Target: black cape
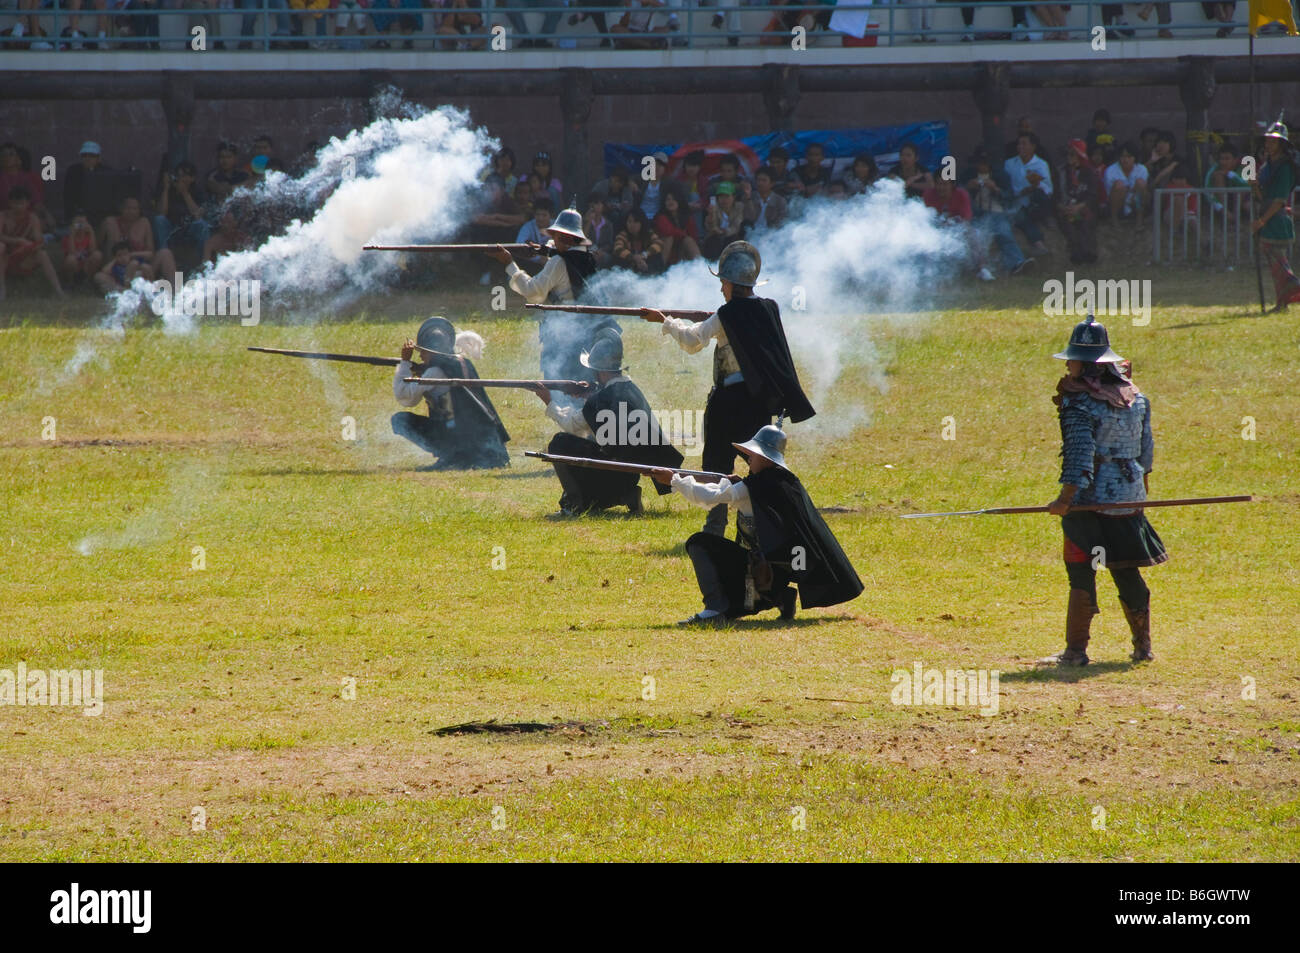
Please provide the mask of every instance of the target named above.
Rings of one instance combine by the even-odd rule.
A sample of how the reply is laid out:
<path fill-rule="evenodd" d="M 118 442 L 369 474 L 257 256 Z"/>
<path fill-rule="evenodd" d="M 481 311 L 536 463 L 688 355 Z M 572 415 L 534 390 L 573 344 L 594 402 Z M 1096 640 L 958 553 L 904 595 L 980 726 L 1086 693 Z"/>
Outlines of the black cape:
<path fill-rule="evenodd" d="M 751 297 L 735 297 L 718 309 L 717 313 L 737 360 L 750 396 L 770 414 L 784 414 L 795 423 L 811 418 L 816 413 L 801 388 L 781 322 L 778 305 L 774 300 Z"/>
<path fill-rule="evenodd" d="M 666 439 L 644 395 L 634 382 L 628 380 L 613 382 L 597 391 L 583 403 L 582 414 L 609 459 L 657 467 L 679 468 L 685 458 Z M 656 482 L 654 486 L 660 495 L 670 493 L 672 489 Z M 613 440 L 601 440 L 606 435 Z"/>
<path fill-rule="evenodd" d="M 458 440 L 463 440 L 466 449 L 481 447 L 486 451 L 495 444 L 502 445 L 510 441 L 510 437 L 485 390 L 478 387 L 455 387 L 450 389 L 450 393 Z M 476 369 L 467 357 L 430 355 L 422 367 L 438 369 L 451 378 L 479 378 Z M 430 406 L 431 415 L 434 409 Z"/>
<path fill-rule="evenodd" d="M 584 247 L 575 247 L 559 254 L 564 262 L 572 293 L 575 300 L 580 297 L 585 290 L 587 282 L 596 273 L 596 264 L 594 255 Z"/>
<path fill-rule="evenodd" d="M 864 587 L 848 558 L 818 512 L 798 478 L 788 471 L 778 467 L 771 467 L 745 478 L 754 512 L 755 530 L 762 553 L 770 563 L 789 564 L 794 560 L 793 547 L 802 546 L 805 569 L 791 571 L 798 588 L 801 606 L 805 608 L 831 606 L 851 600 L 861 593 Z"/>

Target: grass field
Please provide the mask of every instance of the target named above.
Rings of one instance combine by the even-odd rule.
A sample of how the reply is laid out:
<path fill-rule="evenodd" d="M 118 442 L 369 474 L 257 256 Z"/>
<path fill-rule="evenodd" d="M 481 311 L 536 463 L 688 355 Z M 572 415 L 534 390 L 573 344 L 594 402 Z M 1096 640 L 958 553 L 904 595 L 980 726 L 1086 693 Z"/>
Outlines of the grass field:
<path fill-rule="evenodd" d="M 1059 443 L 1051 395 L 1072 320 L 1042 315 L 1040 279 L 962 292 L 939 314 L 862 322 L 883 356 L 884 392 L 855 364 L 821 408 L 828 429 L 837 406 L 866 406 L 870 418 L 840 440 L 794 425 L 789 457 L 867 584 L 857 601 L 781 623 L 769 616 L 717 632 L 679 631 L 671 624 L 699 607 L 682 543 L 704 516 L 675 497 L 649 502 L 645 518 L 554 519 L 559 488 L 548 468 L 520 458 L 552 432 L 532 394 L 493 394 L 512 435 L 513 468 L 484 474 L 417 472 L 426 460 L 387 433 L 391 377 L 382 367 L 319 366 L 244 352 L 252 344 L 391 354 L 436 301 L 456 322 L 486 335 L 485 376 L 535 373 L 535 326 L 519 312 L 483 316 L 477 292 L 371 300 L 366 314 L 311 328 L 213 322 L 191 337 L 133 328 L 72 381 L 54 384 L 89 315 L 13 300 L 1 334 L 0 668 L 103 668 L 105 707 L 99 718 L 61 707 L 0 707 L 0 850 L 10 860 L 572 859 L 1285 860 L 1300 859 L 1300 575 L 1296 318 L 1252 312 L 1248 275 L 1154 274 L 1157 307 L 1149 328 L 1112 321 L 1113 339 L 1153 401 L 1157 443 L 1153 497 L 1255 493 L 1255 504 L 1156 511 L 1172 562 L 1150 571 L 1155 663 L 1134 667 L 1114 587 L 1103 575 L 1089 667 L 1060 673 L 1032 661 L 1061 647 L 1066 587 L 1056 520 L 1035 516 L 903 521 L 900 513 L 1046 501 L 1055 494 Z M 669 349 L 653 327 L 626 328 L 631 371 L 657 407 L 702 408 L 710 360 Z M 891 672 L 922 666 L 1001 671 L 999 710 L 891 704 Z M 441 726 L 490 720 L 552 724 L 542 733 L 437 735 Z M 343 417 L 356 420 L 357 440 L 342 439 Z M 940 438 L 951 415 L 957 439 Z M 58 439 L 41 439 L 50 416 Z"/>

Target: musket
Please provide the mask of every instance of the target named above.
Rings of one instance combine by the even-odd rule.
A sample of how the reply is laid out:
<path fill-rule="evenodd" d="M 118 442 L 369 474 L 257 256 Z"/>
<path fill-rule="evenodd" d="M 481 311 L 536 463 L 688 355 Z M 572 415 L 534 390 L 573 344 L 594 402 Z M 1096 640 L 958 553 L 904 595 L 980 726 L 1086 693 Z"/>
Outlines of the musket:
<path fill-rule="evenodd" d="M 549 250 L 544 246 L 519 243 L 503 244 L 425 244 L 403 245 L 364 245 L 362 250 L 371 250 L 432 253 L 476 252 L 489 253 L 501 248 L 512 254 L 521 253 L 538 253 Z"/>
<path fill-rule="evenodd" d="M 1177 506 L 1201 505 L 1252 501 L 1252 495 L 1236 495 L 1232 496 L 1162 500 L 1150 500 L 1108 503 L 1070 505 L 1069 512 L 1095 512 Z M 993 515 L 1050 512 L 1049 506 L 1024 506 L 1020 507 L 999 507 L 968 511 L 901 514 L 902 518 L 917 518 L 980 515 Z"/>
<path fill-rule="evenodd" d="M 660 467 L 610 460 L 552 454 L 534 451 L 525 451 L 524 455 L 548 462 L 609 471 L 649 475 L 657 470 L 665 469 L 677 474 L 711 482 L 723 479 L 730 479 L 730 475 L 714 472 Z"/>
<path fill-rule="evenodd" d="M 379 366 L 398 366 L 402 359 L 375 356 L 303 351 L 251 346 L 246 349 L 252 351 L 308 359 L 355 363 Z M 443 357 L 455 358 L 459 356 L 415 345 L 412 347 L 424 354 Z"/>
<path fill-rule="evenodd" d="M 534 389 L 540 385 L 549 390 L 558 390 L 570 393 L 581 393 L 596 387 L 594 383 L 584 381 L 547 379 L 539 380 L 507 379 L 405 377 L 404 382 L 443 387 L 484 387 Z"/>
<path fill-rule="evenodd" d="M 595 305 L 537 304 L 527 303 L 525 309 L 572 313 L 640 317 L 644 308 L 638 307 L 624 307 Z M 713 311 L 656 309 L 669 316 L 698 323 L 706 320 L 714 313 Z"/>

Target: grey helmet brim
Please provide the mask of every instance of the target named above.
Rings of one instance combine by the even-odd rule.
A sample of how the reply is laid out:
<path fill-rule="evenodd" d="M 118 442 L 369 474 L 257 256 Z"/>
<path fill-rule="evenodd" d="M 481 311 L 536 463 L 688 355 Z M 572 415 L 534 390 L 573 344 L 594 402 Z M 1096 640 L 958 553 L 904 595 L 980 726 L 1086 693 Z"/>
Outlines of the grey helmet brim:
<path fill-rule="evenodd" d="M 777 450 L 763 447 L 753 439 L 742 443 L 733 443 L 732 446 L 743 453 L 751 453 L 764 458 L 780 468 L 788 470 L 783 454 Z"/>

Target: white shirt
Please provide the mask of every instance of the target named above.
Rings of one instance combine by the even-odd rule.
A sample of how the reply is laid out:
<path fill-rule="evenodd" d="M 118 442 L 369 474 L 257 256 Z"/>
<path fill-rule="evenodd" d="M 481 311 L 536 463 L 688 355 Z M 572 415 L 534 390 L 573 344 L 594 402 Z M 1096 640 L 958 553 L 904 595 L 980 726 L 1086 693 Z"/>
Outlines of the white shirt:
<path fill-rule="evenodd" d="M 1010 203 L 1010 210 L 1017 211 L 1028 204 L 1029 196 L 1019 194 L 1025 189 L 1029 187 L 1028 172 L 1034 172 L 1042 177 L 1036 189 L 1049 196 L 1053 193 L 1050 172 L 1045 161 L 1035 154 L 1026 164 L 1017 155 L 1005 160 L 1004 169 L 1010 180 L 1013 197 Z"/>
<path fill-rule="evenodd" d="M 1129 192 L 1125 201 L 1125 211 L 1136 207 L 1137 195 L 1132 191 L 1137 182 L 1148 182 L 1148 172 L 1145 166 L 1140 163 L 1135 162 L 1132 170 L 1126 176 L 1118 160 L 1117 161 L 1106 168 L 1103 179 L 1104 191 L 1107 197 L 1115 185 L 1121 183 L 1128 187 Z"/>
<path fill-rule="evenodd" d="M 570 285 L 567 268 L 562 257 L 557 254 L 550 257 L 541 271 L 535 276 L 530 277 L 513 261 L 506 266 L 510 287 L 525 298 L 528 303 L 539 304 L 547 303 L 549 297 L 553 296 L 561 303 L 573 303 L 575 299 Z"/>
<path fill-rule="evenodd" d="M 689 503 L 708 509 L 720 504 L 735 506 L 743 515 L 753 516 L 753 509 L 747 487 L 743 482 L 732 483 L 725 478 L 715 483 L 697 482 L 694 477 L 674 473 L 671 482 L 671 488 L 676 491 Z"/>
<path fill-rule="evenodd" d="M 575 436 L 594 439 L 595 435 L 583 414 L 581 405 L 563 404 L 553 400 L 546 406 L 546 415 L 566 432 Z M 630 380 L 626 375 L 620 374 L 590 392 L 584 400 L 588 399 L 600 390 L 613 384 Z"/>
<path fill-rule="evenodd" d="M 427 396 L 439 398 L 448 393 L 449 388 L 405 382 L 404 378 L 414 376 L 411 361 L 403 360 L 397 366 L 393 386 L 394 397 L 400 406 L 411 407 L 418 405 L 421 400 Z M 423 370 L 424 378 L 439 377 L 448 377 L 440 368 L 430 367 Z"/>
<path fill-rule="evenodd" d="M 720 374 L 724 378 L 741 371 L 725 332 L 716 311 L 704 321 L 698 323 L 666 316 L 661 332 L 671 337 L 688 353 L 697 353 L 707 346 L 711 340 L 716 340 L 718 351 L 716 364 L 721 363 Z"/>

